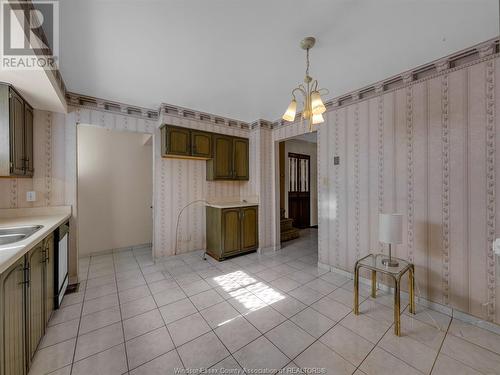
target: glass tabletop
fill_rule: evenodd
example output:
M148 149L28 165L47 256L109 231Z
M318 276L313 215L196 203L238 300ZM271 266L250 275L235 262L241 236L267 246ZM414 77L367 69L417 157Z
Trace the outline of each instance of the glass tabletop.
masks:
M358 261L358 265L363 267L382 272L388 274L394 275L398 275L406 271L410 267L411 263L405 260L393 257L391 258L399 263L397 267L390 267L382 263L382 260L388 258L388 256L384 254L370 254L363 258Z

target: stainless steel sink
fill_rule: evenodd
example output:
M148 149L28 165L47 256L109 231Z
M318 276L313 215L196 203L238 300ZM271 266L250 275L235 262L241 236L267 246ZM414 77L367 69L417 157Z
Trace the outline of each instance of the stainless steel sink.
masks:
M13 243L18 242L25 239L29 237L39 230L44 226L41 225L29 225L31 226L26 226L10 227L0 228L0 246Z

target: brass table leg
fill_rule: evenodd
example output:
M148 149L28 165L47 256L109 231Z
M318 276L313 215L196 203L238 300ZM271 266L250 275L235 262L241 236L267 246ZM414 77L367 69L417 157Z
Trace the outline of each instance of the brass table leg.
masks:
M409 304L410 302L409 309L410 313L416 314L415 303L415 277L414 266L412 265L409 270L409 297L410 299Z
M354 313L355 315L359 315L359 269L356 264L355 268L354 281Z
M400 336L400 281L398 278L394 278L395 282L394 301L394 331L395 335Z
M372 270L371 275L371 296L372 298L376 298L377 279L376 272L377 271Z

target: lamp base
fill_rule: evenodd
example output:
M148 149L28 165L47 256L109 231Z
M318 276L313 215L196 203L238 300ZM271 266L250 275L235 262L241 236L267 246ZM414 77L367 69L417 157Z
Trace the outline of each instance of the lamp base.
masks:
M382 264L388 267L396 267L400 264L397 261L389 258L382 259Z

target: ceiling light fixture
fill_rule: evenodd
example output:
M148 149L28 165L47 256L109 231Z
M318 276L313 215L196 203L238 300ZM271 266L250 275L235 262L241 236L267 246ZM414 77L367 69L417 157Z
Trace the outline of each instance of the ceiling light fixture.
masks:
M321 94L328 94L328 89L318 89L318 81L312 78L309 74L309 68L310 64L309 59L309 50L314 46L316 41L314 37L306 37L301 41L300 45L302 49L306 50L306 72L304 80L304 84L300 84L292 90L292 99L286 111L282 117L286 121L293 122L295 119L297 108L297 100L295 94L297 92L301 92L304 98L302 118L309 121L309 130L313 131L313 125L319 124L324 122L323 113L326 112L326 108L321 98Z

